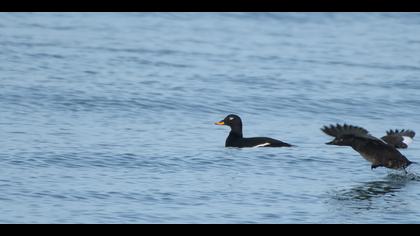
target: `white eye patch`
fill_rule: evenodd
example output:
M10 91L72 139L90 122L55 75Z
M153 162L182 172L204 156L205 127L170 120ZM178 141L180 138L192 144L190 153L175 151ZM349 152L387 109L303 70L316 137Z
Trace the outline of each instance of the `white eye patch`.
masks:
M233 117L229 117L229 120L233 120L235 118Z

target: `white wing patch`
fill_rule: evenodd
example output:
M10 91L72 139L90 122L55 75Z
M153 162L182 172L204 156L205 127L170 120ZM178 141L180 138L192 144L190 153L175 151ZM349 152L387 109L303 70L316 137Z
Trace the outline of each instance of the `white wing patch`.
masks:
M403 141L402 142L408 145L412 143L413 141L414 140L410 137L406 136L401 136L403 137Z
M229 120L233 120L235 118L233 117L229 117Z
M253 147L262 147L267 146L272 144L268 142L261 144L259 144Z

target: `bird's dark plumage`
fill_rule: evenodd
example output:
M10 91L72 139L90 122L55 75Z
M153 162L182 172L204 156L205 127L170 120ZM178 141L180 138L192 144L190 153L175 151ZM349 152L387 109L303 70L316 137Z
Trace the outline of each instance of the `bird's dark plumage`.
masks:
M231 130L226 140L225 145L227 147L236 147L240 148L247 147L290 147L293 145L278 140L266 137L262 137L244 138L242 131L242 121L240 117L234 114L230 114L220 121L215 123L217 125L225 125L230 126Z
M412 141L415 135L415 132L411 130L403 130L405 129L400 130L400 131L396 129L394 132L394 130L390 130L385 133L388 135L383 136L381 139L385 141L387 143L397 148L407 148L408 146Z
M335 138L340 137L346 135L350 135L368 138L369 139L377 139L372 136L369 133L366 129L359 127L345 124L343 125L337 124L337 125L324 126L321 130L328 135L335 137Z
M335 138L335 139L326 144L342 146L350 146L355 150L363 157L372 164L371 167L373 169L381 166L393 169L404 169L414 162L409 161L409 160L397 150L397 147L402 146L405 136L412 138L415 134L414 132L409 130L395 131L388 131L386 136L379 139L369 134L367 130L363 128L346 124L342 125L337 124L337 125L324 126L321 130L325 133Z

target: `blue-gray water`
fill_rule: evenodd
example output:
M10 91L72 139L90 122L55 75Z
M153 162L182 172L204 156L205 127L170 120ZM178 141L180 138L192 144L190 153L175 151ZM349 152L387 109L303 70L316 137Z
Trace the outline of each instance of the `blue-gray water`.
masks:
M344 13L248 13L138 13L1 13L0 21L0 223L420 223L420 165L409 166L407 174L382 168L371 170L370 164L349 147L328 146L323 143L332 140L319 130L324 125L344 122L366 128L374 135L381 137L387 129L404 128L420 132L420 14ZM257 148L245 149L225 148L224 143L229 131L227 127L213 125L230 113L236 113L243 118L245 136L269 136L298 146L291 148ZM420 162L420 140L401 152L411 160Z

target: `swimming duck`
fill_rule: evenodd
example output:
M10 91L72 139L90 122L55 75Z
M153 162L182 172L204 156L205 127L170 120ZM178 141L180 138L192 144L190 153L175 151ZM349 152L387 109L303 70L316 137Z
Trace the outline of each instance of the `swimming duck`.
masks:
M234 114L230 114L220 121L214 123L217 125L225 125L230 126L231 130L227 138L225 143L225 147L236 147L240 148L247 147L291 147L292 145L272 138L264 137L260 137L244 138L242 131L242 122L240 117Z
M326 134L336 138L326 144L330 145L349 146L359 153L362 157L371 163L371 169L374 169L378 167L384 167L392 169L404 169L414 162L409 161L406 157L399 152L396 148L407 148L412 141L415 135L415 132L410 130L389 130L386 135L379 139L369 134L367 130L363 128L346 124L342 125L337 124L337 125L324 126L321 130Z

